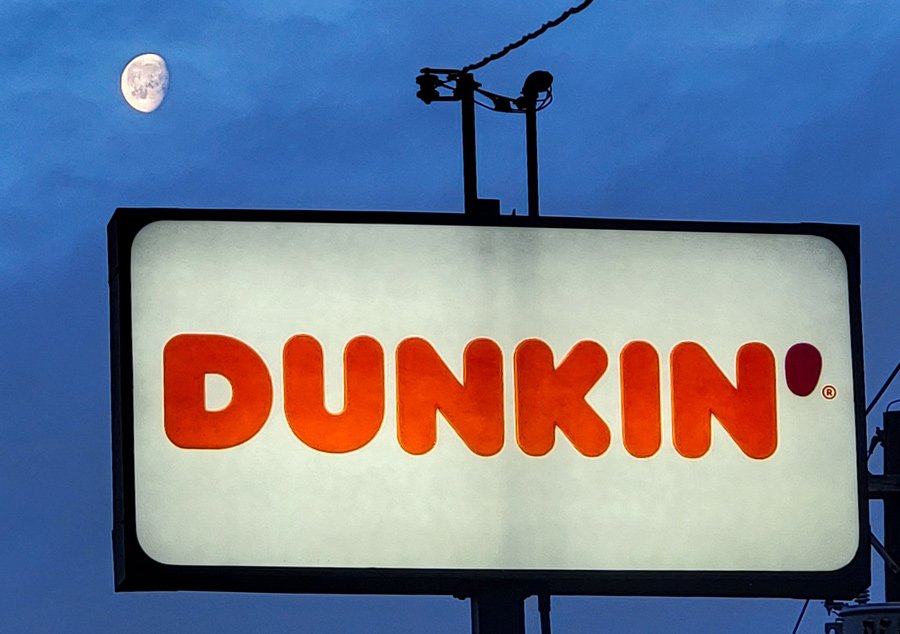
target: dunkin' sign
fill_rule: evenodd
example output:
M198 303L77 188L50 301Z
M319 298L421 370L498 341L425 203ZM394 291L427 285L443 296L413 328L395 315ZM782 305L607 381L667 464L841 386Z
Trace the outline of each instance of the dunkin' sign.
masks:
M441 591L440 574L458 580L499 571L542 580L558 591L640 591L654 573L693 575L706 594L740 594L751 580L800 578L790 593L863 569L865 520L860 500L858 314L854 230L842 227L691 225L541 219L540 227L497 221L504 226L468 226L457 215L261 214L123 212L111 223L114 303L129 322L118 326L124 380L133 381L121 400L122 457L133 469L122 473L124 534L149 562L236 570L385 571L385 580L426 570L420 592ZM738 585L712 583L720 573L737 573ZM673 585L650 585L652 593L679 594ZM606 590L613 577L626 586Z
M166 344L163 355L164 426L171 443L186 449L223 449L240 445L254 436L270 418L273 400L273 380L262 358L248 344L224 335L178 334ZM436 446L438 412L474 454L491 457L503 448L505 429L502 350L494 340L483 338L470 341L463 352L463 379L458 379L427 340L409 337L398 344L396 352L396 419L398 444L410 454L424 454ZM697 342L681 342L671 352L672 441L679 455L698 459L710 450L713 416L748 457L766 459L777 447L776 369L772 350L758 342L744 344L737 352L735 385ZM379 431L385 417L384 349L380 343L370 336L354 337L343 350L343 408L334 414L325 405L323 350L320 342L310 335L295 335L286 342L283 353L284 416L296 437L310 448L329 453L354 452L369 443ZM583 456L598 457L608 450L612 438L608 423L584 399L608 369L608 354L594 341L579 341L557 365L547 342L530 338L517 345L514 356L516 440L520 448L531 456L543 456L553 448L557 428ZM629 454L642 458L652 457L660 448L662 433L659 353L648 341L632 341L623 348L619 357L622 443ZM794 394L806 397L815 389L822 366L821 354L809 343L799 343L788 350L784 366L786 383ZM206 378L210 374L225 378L232 390L227 407L210 410L206 400ZM836 398L836 388L825 386L823 397Z

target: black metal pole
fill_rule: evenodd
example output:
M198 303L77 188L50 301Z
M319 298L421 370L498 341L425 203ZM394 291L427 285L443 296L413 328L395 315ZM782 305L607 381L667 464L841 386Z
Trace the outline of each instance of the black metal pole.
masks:
M540 618L541 634L551 634L551 620L550 616L551 608L551 599L549 594L538 594L538 607Z
M537 145L537 117L536 100L531 100L526 109L526 139L527 175L528 216L533 218L539 216L538 170Z
M888 411L883 414L883 444L884 472L885 476L895 476L900 474L900 411ZM888 554L895 560L900 560L900 496L887 494L884 498L884 546ZM885 601L890 602L900 601L900 574L893 571L891 566L886 561L885 568Z
M482 590L475 594L471 598L472 634L525 634L524 602L526 597L522 592L503 588L491 588Z
M478 205L476 155L475 108L475 89L478 85L470 73L462 73L456 78L455 92L461 103L462 151L463 156L464 210L467 215L478 215Z

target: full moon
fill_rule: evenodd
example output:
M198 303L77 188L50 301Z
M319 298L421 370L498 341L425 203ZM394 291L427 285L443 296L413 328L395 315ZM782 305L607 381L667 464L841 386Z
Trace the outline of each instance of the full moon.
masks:
M143 113L150 113L157 109L162 102L167 92L169 76L165 60L160 56L154 53L145 53L136 57L129 62L124 69L121 76L121 92L127 103L134 109Z

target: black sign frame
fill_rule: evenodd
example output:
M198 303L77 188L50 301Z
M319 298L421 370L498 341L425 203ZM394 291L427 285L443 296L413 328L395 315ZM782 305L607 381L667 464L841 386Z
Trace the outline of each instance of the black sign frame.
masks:
M456 213L361 211L324 211L118 208L108 225L113 479L113 538L116 591L200 590L204 591L361 594L451 595L465 598L494 588L523 594L713 597L770 597L824 599L852 599L870 585L870 568L865 406L860 288L859 226L852 225L640 220L547 216L501 216L478 218ZM758 571L658 571L407 569L169 565L155 561L142 548L136 535L133 427L133 372L131 318L131 247L141 228L161 220L202 221L341 223L638 230L653 231L815 235L831 240L842 252L847 262L856 427L856 443L860 538L854 559L844 567L833 571L762 572Z

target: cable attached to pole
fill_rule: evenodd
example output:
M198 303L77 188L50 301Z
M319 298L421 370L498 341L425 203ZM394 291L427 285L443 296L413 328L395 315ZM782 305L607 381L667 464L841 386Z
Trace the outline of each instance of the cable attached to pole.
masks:
M808 607L810 601L808 598L804 603L800 613L792 631L792 634L797 634L801 623Z
M866 409L865 414L868 415L872 410L888 388L900 370L900 361L894 369L872 401Z
M891 384L894 379L900 371L900 364L899 362L868 406L865 411L865 416L867 417ZM867 463L870 460L875 450L879 444L883 445L884 441L884 431L877 426L875 432L870 441L866 458ZM899 398L887 404L886 411L889 411L891 406L900 401Z

